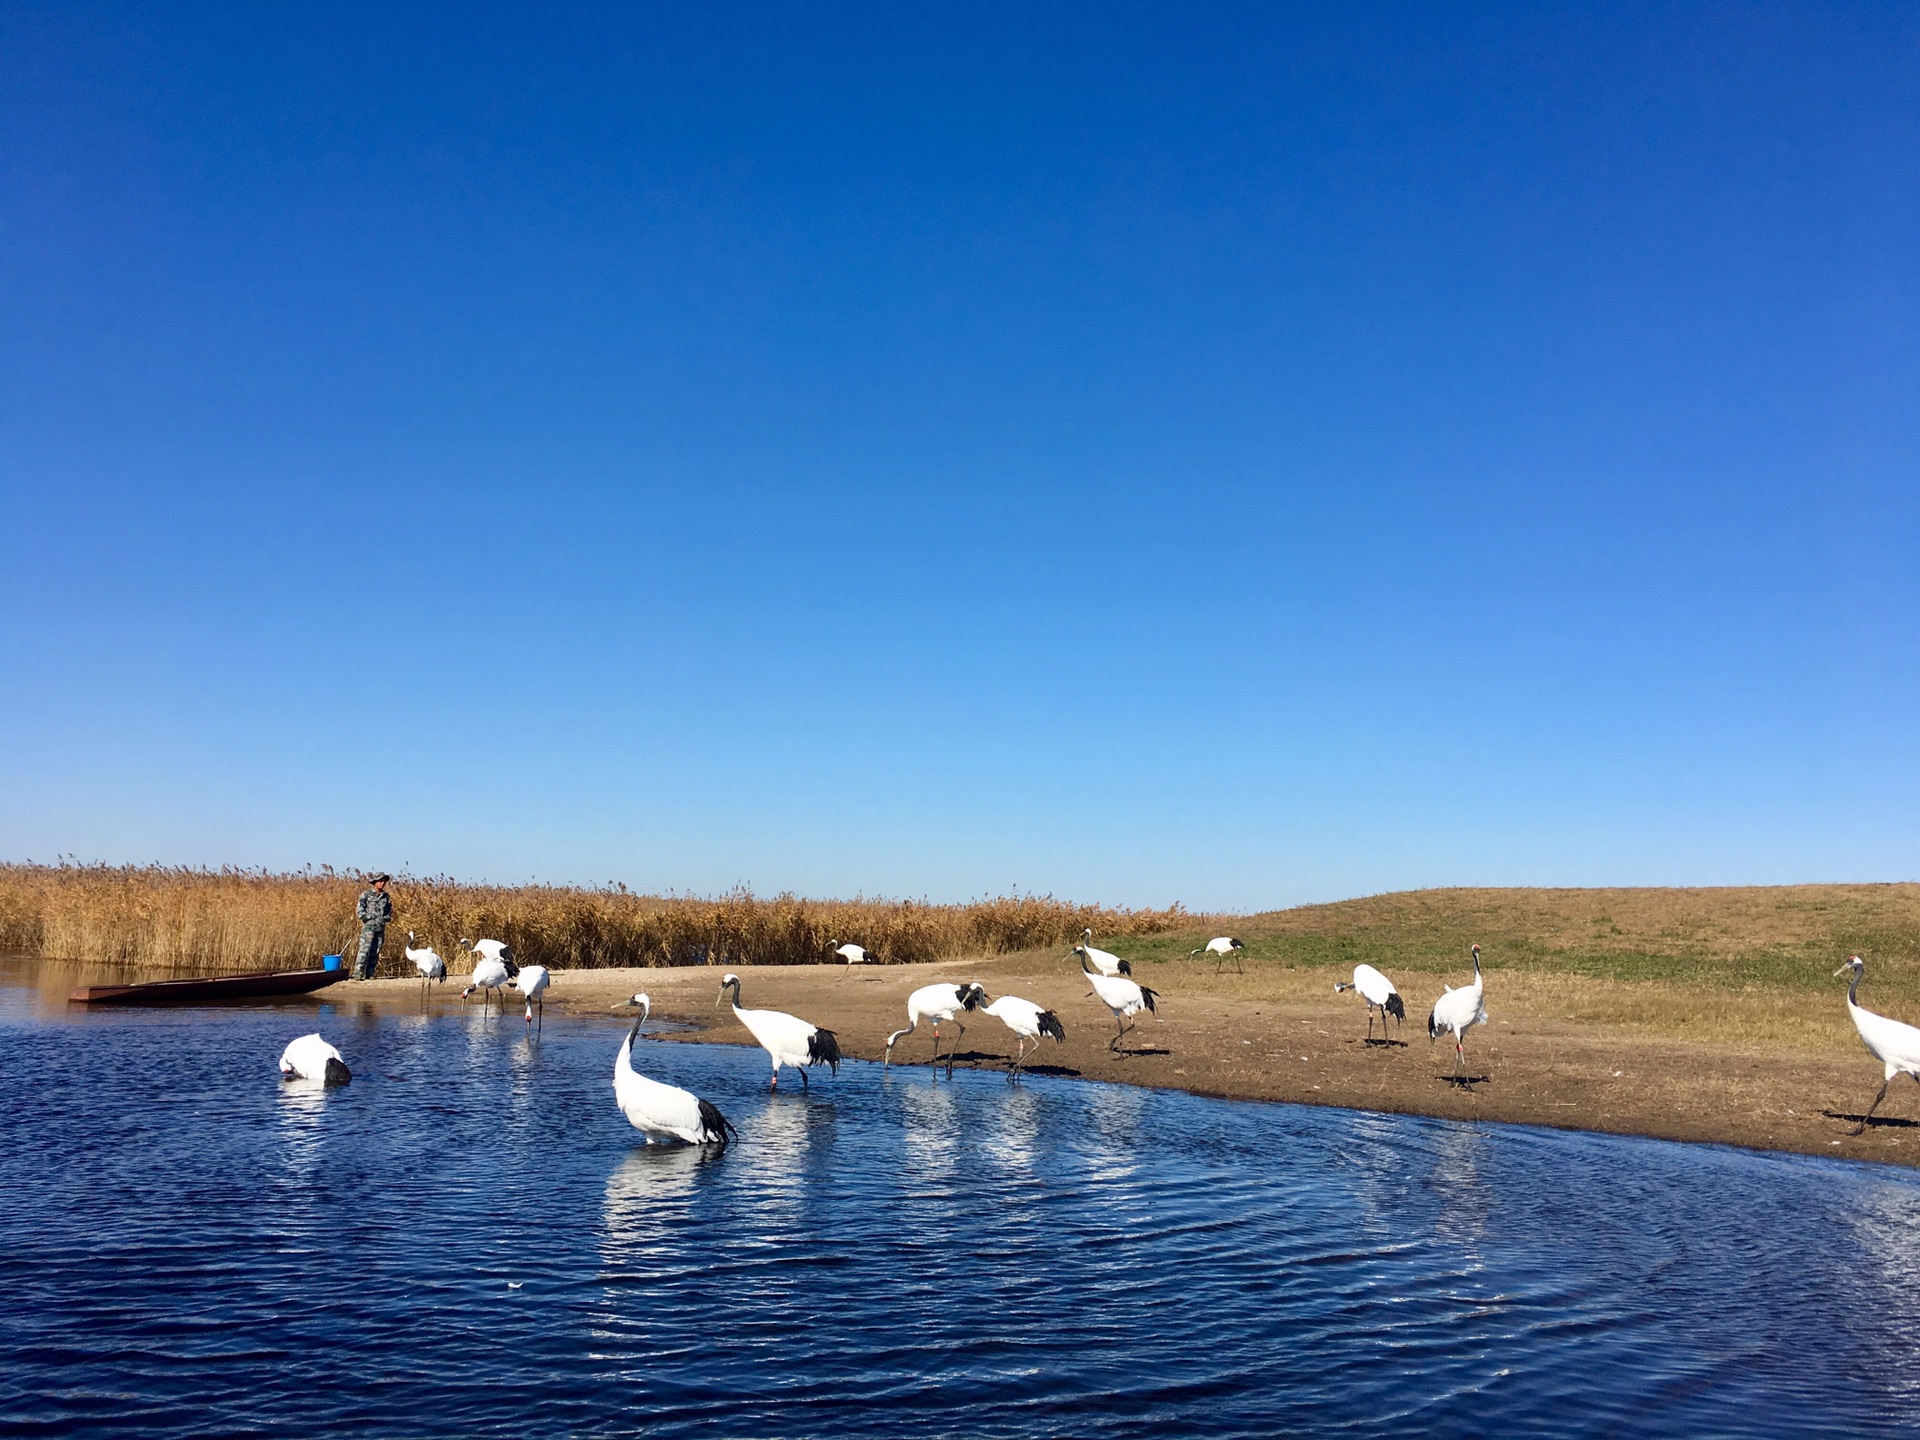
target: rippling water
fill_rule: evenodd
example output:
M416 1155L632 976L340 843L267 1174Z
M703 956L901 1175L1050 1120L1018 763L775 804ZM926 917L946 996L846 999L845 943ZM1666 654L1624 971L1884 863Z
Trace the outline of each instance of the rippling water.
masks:
M759 1052L661 1043L639 1046L638 1065L714 1099L742 1131L723 1156L642 1147L611 1101L619 1022L559 1021L533 1041L520 1021L449 1009L417 1018L328 1005L61 1014L0 979L0 1418L13 1433L412 1435L1016 1436L1239 1435L1387 1430L1407 1434L1906 1434L1920 1429L1920 1181L1900 1170L1651 1142L1279 1106L963 1071L952 1082L854 1063L804 1095L767 1096ZM316 1016L357 1077L333 1093L281 1086L276 1057Z

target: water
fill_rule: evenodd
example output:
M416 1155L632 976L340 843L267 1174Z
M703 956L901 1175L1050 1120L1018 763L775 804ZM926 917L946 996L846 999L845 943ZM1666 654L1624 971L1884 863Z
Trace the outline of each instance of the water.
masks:
M1179 1094L961 1071L953 1083L855 1063L803 1095L766 1096L759 1052L659 1043L640 1046L641 1067L713 1098L742 1131L724 1155L646 1149L614 1109L609 1081L619 1022L550 1017L537 1042L517 1017L378 1015L355 1004L69 1014L40 1004L0 971L0 1428L20 1434L860 1436L1142 1436L1330 1433L1628 1435L1910 1434L1920 1430L1920 1178L1901 1170L1625 1139L1197 1099ZM356 1070L351 1087L324 1093L279 1084L277 1053L316 1018Z

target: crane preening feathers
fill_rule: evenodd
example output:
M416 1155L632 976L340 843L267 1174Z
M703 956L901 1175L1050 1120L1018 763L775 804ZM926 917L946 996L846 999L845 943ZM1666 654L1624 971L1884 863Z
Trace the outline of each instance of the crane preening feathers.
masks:
M1488 1018L1484 1006L1484 989L1480 961L1480 947L1475 944L1471 947L1474 967L1474 979L1472 985L1456 990L1449 986L1434 1006L1429 1021L1430 1042L1436 1040L1442 1032L1452 1031L1456 1046L1456 1067L1453 1079L1459 1081L1464 1057L1462 1038L1474 1025L1487 1023Z
M711 1103L683 1089L657 1081L636 1072L631 1065L632 1048L650 1012L650 998L641 992L615 1009L638 1007L642 1012L623 1041L615 1059L613 1085L618 1106L631 1125L640 1131L648 1144L674 1140L695 1145L726 1145L735 1129Z
M835 1075L842 1056L834 1032L820 1028L795 1016L776 1011L743 1009L740 1004L741 983L737 975L729 973L723 978L716 1006L731 993L733 1012L772 1059L772 1088L777 1089L779 1070L783 1064L798 1069L805 1089L810 1088L807 1067L814 1063L827 1063Z
M1387 1034L1386 1018L1390 1014L1403 1023L1405 1016L1404 1002L1391 981L1380 971L1371 965L1361 964L1355 967L1351 983L1335 982L1334 989L1337 994L1352 991L1358 992L1367 1005L1368 1027L1367 1041L1371 1044L1374 1010L1379 1009L1383 1043Z
M1835 976L1851 972L1848 996L1848 1009L1863 1044L1884 1066L1884 1082L1852 1134L1859 1134L1865 1129L1894 1079L1903 1072L1920 1081L1920 1029L1860 1007L1857 1002L1857 989L1864 971L1864 961L1857 954L1835 972Z
M288 1044L279 1060L279 1068L283 1080L319 1081L329 1086L348 1084L352 1078L351 1072L338 1051L316 1032L298 1038Z

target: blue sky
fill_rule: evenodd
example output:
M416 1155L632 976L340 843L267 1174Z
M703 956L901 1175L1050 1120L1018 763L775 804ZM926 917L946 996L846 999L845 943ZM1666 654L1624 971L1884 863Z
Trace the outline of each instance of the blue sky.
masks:
M0 10L0 856L411 868L473 877L960 898L1018 887L1113 903L1255 908L1412 886L1915 879L1920 867L1920 13L1898 6L1539 7L817 6L213 9L9 5Z

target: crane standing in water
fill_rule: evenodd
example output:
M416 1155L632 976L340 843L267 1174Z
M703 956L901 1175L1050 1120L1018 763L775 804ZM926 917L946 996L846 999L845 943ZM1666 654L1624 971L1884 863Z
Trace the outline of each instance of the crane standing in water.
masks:
M693 1145L716 1144L725 1147L735 1129L711 1103L683 1089L637 1073L631 1066L631 1051L650 1012L650 998L643 991L614 1009L638 1007L642 1012L616 1054L613 1083L617 1105L633 1127L640 1131L648 1144L675 1139Z
M796 1068L802 1076L803 1089L810 1089L807 1067L814 1063L827 1063L835 1075L842 1056L835 1032L818 1027L795 1016L777 1011L741 1008L741 983L737 975L729 973L723 978L716 1006L731 993L733 1012L772 1059L772 1089L777 1089L779 1071L782 1065Z

